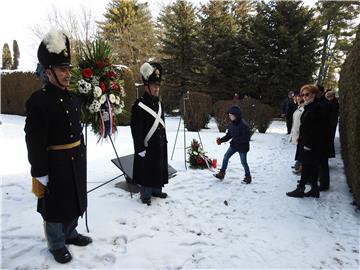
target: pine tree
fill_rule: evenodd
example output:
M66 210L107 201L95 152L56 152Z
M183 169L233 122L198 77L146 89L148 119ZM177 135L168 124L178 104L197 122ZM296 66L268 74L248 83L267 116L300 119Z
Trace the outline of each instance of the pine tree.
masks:
M356 29L353 27L354 19L360 14L359 1L318 1L316 7L317 12L319 13L318 20L319 24L322 26L321 41L321 52L320 65L317 78L317 83L326 85L329 87L334 85L334 73L339 69L342 64L346 54L350 48Z
M257 5L257 13L250 28L251 35L249 39L249 48L250 54L247 60L249 66L252 74L249 78L249 82L264 102L274 105L278 105L289 90L298 90L304 84L312 82L312 76L317 68L316 61L316 51L318 47L319 28L315 22L313 12L308 8L303 6L301 2L281 1L271 1L267 3L263 2Z
M166 6L161 12L158 21L157 27L159 30L160 52L163 56L162 62L164 66L167 83L178 89L179 96L189 90L194 90L198 85L199 64L198 39L199 25L196 19L195 8L191 3L184 0L178 0L171 5Z
M205 73L208 90L215 99L228 99L233 96L237 85L235 77L235 72L238 68L238 64L236 60L235 50L238 27L234 14L232 13L231 6L232 1L211 0L208 4L202 6L200 10L201 37L202 45L202 49L205 66Z
M11 69L12 65L12 58L10 49L8 44L6 42L3 46L2 55L2 69Z
M15 39L13 42L13 63L11 69L13 69L13 70L18 68L19 63L20 53L17 41Z
M154 28L151 19L151 15L147 3L141 4L136 0L112 0L108 5L104 16L106 21L98 23L101 30L100 32L100 36L109 42L112 48L114 61L115 62L126 65L133 69L137 75L139 68L142 63L150 58L155 56L155 39Z

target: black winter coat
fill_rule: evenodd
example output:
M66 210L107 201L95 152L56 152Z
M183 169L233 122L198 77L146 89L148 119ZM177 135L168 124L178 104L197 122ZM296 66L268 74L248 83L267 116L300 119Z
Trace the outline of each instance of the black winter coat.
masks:
M329 101L330 105L330 128L330 142L331 142L333 147L332 148L329 156L330 158L335 157L334 139L335 139L336 130L338 122L339 112L339 104L337 99L335 98L331 101Z
M326 158L335 157L335 154L334 141L332 138L331 116L332 111L332 107L330 103L325 97L326 96L321 96L317 101L319 104L321 116L321 139L320 143L321 145L321 154L322 158Z
M220 139L221 142L225 142L231 139L230 145L238 151L238 152L245 153L249 151L250 132L249 128L242 118L240 108L236 107L238 106L233 106L226 112L232 114L236 116L236 119L229 124L226 135Z
M309 164L318 165L320 161L322 147L320 143L321 139L321 113L321 109L318 102L314 101L304 106L304 111L301 117L300 131L299 136L297 148L297 154L298 160L305 164ZM304 145L312 150L309 151L304 149Z
M37 211L42 214L43 219L49 222L65 222L70 221L82 215L86 209L87 205L86 166L86 156L80 119L80 99L72 93L58 88L50 83L43 88L33 93L26 103L26 108L27 116L25 125L26 141L28 152L28 158L31 165L31 174L34 178L48 175L49 179L44 198L38 200L38 204ZM71 149L65 150L47 150L47 146L69 144L77 141L81 139L81 145Z
M133 179L135 183L147 187L160 188L168 183L168 167L167 146L166 129L159 123L153 135L148 142L147 148L144 143L144 139L151 128L155 120L155 118L137 104L141 102L157 113L159 109L159 103L162 111L161 118L165 123L164 114L164 107L157 97L151 96L145 92L145 94L135 102L132 108L131 121L130 125L133 139L135 155L134 156ZM140 153L146 149L146 154L144 158L137 154Z

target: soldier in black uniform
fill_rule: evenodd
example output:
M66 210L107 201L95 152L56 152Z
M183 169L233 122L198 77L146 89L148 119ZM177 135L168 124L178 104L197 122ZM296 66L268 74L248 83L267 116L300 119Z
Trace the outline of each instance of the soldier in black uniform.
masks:
M135 153L134 157L133 178L134 182L141 185L140 196L142 203L149 205L151 204L151 197L167 198L167 194L162 191L162 187L168 183L168 169L167 146L167 141L165 128L164 107L159 98L160 87L162 72L162 66L158 63L145 63L141 66L140 71L144 84L145 91L144 95L137 100L132 107L131 122L131 128Z
M31 165L31 174L33 178L33 191L38 198L37 211L41 214L44 221L44 228L49 250L53 255L56 261L60 263L67 263L73 258L64 244L73 244L79 246L85 246L92 242L92 238L79 234L76 230L78 218L85 212L87 204L86 169L86 155L80 119L80 99L68 90L70 79L70 54L69 39L63 31L52 30L45 36L38 49L38 59L43 68L48 80L43 89L34 92L26 103L27 116L25 125L26 141L28 152L28 158Z

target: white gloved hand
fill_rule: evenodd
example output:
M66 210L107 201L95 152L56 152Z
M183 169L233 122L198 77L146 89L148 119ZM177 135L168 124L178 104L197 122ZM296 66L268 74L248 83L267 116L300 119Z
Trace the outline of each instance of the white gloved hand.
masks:
M40 177L36 177L36 178L42 185L47 186L47 184L49 181L48 175L47 175Z
M306 146L302 147L304 148L304 150L308 151L312 151L310 150L312 149Z
M138 156L145 157L146 153L146 150L143 151L137 154L140 155Z

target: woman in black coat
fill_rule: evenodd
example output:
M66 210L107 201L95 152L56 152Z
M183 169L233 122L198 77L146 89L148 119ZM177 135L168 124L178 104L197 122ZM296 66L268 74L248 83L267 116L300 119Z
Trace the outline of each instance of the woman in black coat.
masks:
M304 111L301 117L300 131L297 150L298 157L302 164L301 178L297 187L294 191L286 193L287 196L294 197L319 197L319 190L317 182L318 174L318 167L320 163L321 153L322 149L321 144L321 120L322 122L320 107L318 102L314 102L319 90L315 85L304 85L301 89L301 94L304 99ZM304 193L306 182L310 182L311 186L311 191Z
M160 64L156 63L146 63L141 66L140 70L143 79L145 91L144 95L135 102L132 108L131 121L130 125L133 139L135 155L134 155L133 178L135 183L141 185L140 196L142 203L149 205L151 204L151 196L163 198L167 197L166 193L162 192L162 187L168 183L168 170L167 143L164 114L164 107L159 98L161 75L162 70Z

